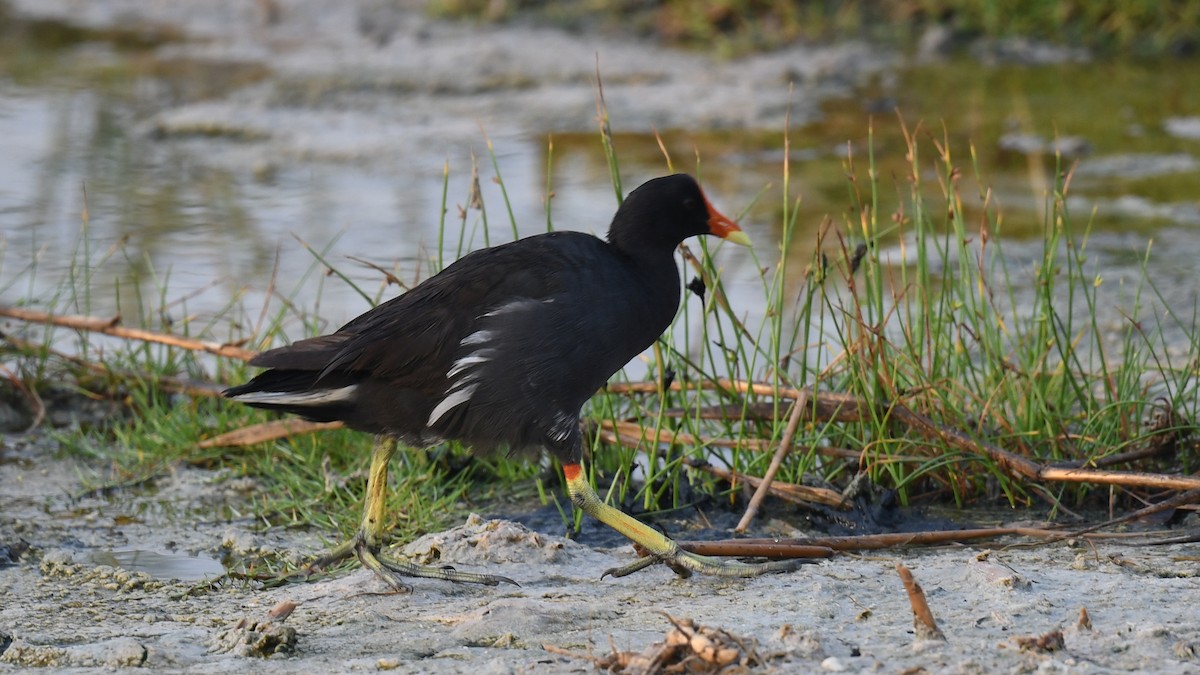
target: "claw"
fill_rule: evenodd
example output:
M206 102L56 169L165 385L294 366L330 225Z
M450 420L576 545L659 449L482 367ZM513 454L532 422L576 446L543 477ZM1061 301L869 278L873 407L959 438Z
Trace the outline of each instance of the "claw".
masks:
M644 556L636 560L632 563L616 568L610 568L604 571L600 577L602 580L606 577L611 575L615 578L624 577L651 566L661 561L657 556Z

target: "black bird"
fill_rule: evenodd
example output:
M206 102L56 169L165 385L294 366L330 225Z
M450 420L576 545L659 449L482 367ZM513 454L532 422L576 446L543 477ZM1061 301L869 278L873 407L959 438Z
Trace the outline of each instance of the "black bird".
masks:
M684 551L669 538L600 500L584 476L580 413L582 405L631 359L653 344L673 320L680 301L679 271L672 254L690 236L710 234L747 246L751 242L735 223L713 208L692 176L678 174L649 181L630 193L613 218L606 241L584 233L555 231L470 253L406 293L360 315L335 332L260 353L250 364L270 368L245 384L226 390L223 395L248 405L291 413L316 421L338 421L380 437L372 455L363 521L356 535L307 566L310 571L354 555L398 591L406 589L397 574L494 585L508 578L418 565L381 556L387 469L397 441L420 448L445 440L460 440L478 452L544 447L561 462L573 504L643 547L651 556L614 572L618 577L661 560L677 570L746 577L795 568L791 560L752 564L706 557Z

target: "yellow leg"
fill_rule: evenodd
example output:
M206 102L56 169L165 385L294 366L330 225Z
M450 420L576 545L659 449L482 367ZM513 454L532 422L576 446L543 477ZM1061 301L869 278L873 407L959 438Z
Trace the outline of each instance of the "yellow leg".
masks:
M382 437L373 449L368 476L367 493L362 522L358 531L353 537L309 563L300 572L306 576L355 555L363 566L373 571L397 592L406 592L412 590L398 577L406 576L494 586L502 582L517 585L513 580L500 576L456 571L451 567L431 567L382 556L379 552L382 546L385 534L384 528L388 471L388 465L397 448L396 440Z
M563 468L572 502L587 514L612 528L646 550L649 556L624 567L608 570L602 575L625 576L658 562L667 564L678 573L685 574L684 570L724 577L753 577L769 573L792 571L801 564L796 560L783 560L752 564L700 555L685 551L665 535L617 509L602 502L586 479L581 464L565 464Z

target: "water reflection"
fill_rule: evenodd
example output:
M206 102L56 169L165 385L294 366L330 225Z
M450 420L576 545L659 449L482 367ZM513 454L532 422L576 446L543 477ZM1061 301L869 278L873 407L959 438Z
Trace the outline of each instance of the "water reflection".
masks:
M133 572L142 572L156 579L190 581L196 581L212 577L217 577L225 573L225 568L218 560L202 554L191 555L184 553L165 553L149 550L133 549L91 550L86 557L92 564L109 566Z

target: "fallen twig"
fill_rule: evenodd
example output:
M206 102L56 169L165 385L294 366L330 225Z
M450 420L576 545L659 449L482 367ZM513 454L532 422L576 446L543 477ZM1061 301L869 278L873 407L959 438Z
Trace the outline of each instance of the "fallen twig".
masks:
M300 434L339 428L345 426L340 422L314 422L297 418L284 418L237 429L198 443L197 447L204 449L218 447L243 447Z
M685 550L701 555L731 557L753 557L777 559L803 559L832 557L837 551L826 546L791 543L791 539L775 541L762 539L729 539L710 541L676 541L678 545Z
M846 551L873 550L905 546L957 543L1009 535L1028 534L1033 528L998 527L960 530L932 531L867 535L788 538L748 538L708 541L677 541L679 545L686 550L703 555L735 555L780 558L794 557L792 551L803 553L809 550ZM795 557L817 557L821 556L796 555ZM1048 531L1038 530L1049 535Z
M1136 532L1102 533L1089 530L1073 531L1027 527L996 527L955 530L933 531L847 536L829 536L786 538L744 538L704 541L678 540L677 544L685 550L702 555L783 558L827 557L824 551L849 552L885 549L909 546L956 544L1005 536L1018 536L1042 540L1038 543L1048 543L1073 538L1105 540L1137 540L1138 545L1158 543L1156 541L1144 542L1146 538L1162 532Z
M0 338L7 342L17 349L27 353L43 353L66 362L100 377L129 381L150 381L163 390L200 398L220 396L223 387L214 383L196 381L142 372L121 371L113 370L104 364L90 361L52 349L44 345L28 341L6 334L0 333Z
M794 503L817 503L840 509L848 509L851 505L839 492L826 488L814 487L776 481L767 488L772 495ZM763 479L747 474L741 474L715 466L694 462L687 462L691 467L727 481L735 485L739 480L753 487L758 488L763 484Z
M1060 534L1055 540L1066 539L1088 535L1099 530L1148 516L1168 509L1177 508L1200 501L1200 489L1194 489L1183 492L1163 501L1113 519L1081 529Z
M25 321L46 324L99 333L126 339L163 344L193 351L200 351L226 357L247 361L254 356L255 352L236 346L208 341L202 341L170 334L120 326L120 316L109 318L75 315L54 315L49 313L17 307L0 307L0 315Z
M1088 469L1064 469L1053 467L1041 467L1035 478L1045 481L1056 482L1082 482L1133 487L1178 490L1191 490L1200 489L1200 476L1172 475L1142 472L1128 472Z

